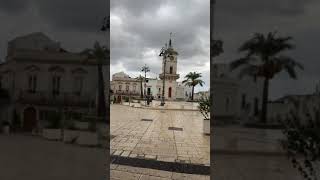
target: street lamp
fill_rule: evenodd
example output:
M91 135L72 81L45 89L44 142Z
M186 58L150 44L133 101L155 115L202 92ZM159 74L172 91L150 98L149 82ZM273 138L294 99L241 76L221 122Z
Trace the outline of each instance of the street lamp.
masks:
M145 105L146 107L146 73L150 71L149 67L145 64L142 68L142 70L141 71L145 73L145 78L144 91Z
M165 75L166 63L166 59L169 55L167 49L167 43L164 48L163 46L161 50L160 51L159 57L160 55L160 57L163 56L163 64L164 62L163 69L163 81L162 96L160 106L164 106L165 102Z

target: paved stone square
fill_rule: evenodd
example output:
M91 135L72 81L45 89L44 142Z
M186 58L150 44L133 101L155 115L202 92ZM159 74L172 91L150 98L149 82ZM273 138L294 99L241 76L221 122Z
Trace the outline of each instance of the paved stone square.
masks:
M111 120L110 130L112 139L110 143L112 155L135 157L150 159L155 159L159 161L178 162L197 164L210 165L210 136L203 134L202 119L203 119L199 111L161 110L154 110L139 108L135 108L127 106L113 104L110 108ZM183 130L169 130L168 127L181 128Z
M80 147L76 145L71 145L56 141L49 141L42 138L28 135L9 135L9 136L0 134L0 171L1 169L0 178L2 180L19 180L23 179L30 180L28 179L41 180L70 180L74 179L79 180L98 180L107 179L109 173L106 170L107 157L103 148L96 148Z
M280 140L285 138L280 130L272 129L264 129L246 128L238 126L220 127L213 127L213 150L211 156L213 163L211 174L213 179L222 180L231 180L235 179L240 180L281 180L285 179L296 180L303 180L303 178L296 168L295 170L286 155L280 144Z

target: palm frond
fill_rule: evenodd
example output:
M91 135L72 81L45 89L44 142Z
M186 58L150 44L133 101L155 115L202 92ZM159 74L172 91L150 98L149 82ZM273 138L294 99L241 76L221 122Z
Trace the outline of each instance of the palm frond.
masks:
M239 74L239 78L243 78L245 76L256 76L259 72L259 66L255 65L250 65L252 64L248 65L247 65L240 70Z
M294 60L290 57L286 56L278 56L280 57L276 57L273 59L271 60L280 68L279 71L283 70L287 71L287 72L291 78L297 79L296 67L302 70L304 69L303 65Z
M232 61L229 66L231 71L232 71L240 67L240 66L247 65L249 63L250 59L249 57L246 57L242 58Z

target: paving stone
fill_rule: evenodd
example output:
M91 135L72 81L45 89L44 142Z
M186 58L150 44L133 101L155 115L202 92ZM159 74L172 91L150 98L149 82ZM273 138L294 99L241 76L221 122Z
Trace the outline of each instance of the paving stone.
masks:
M123 151L121 155L123 157L128 157L130 153L130 151Z
M145 155L145 158L148 159L156 159L157 156L153 155Z
M120 150L116 150L113 154L114 155L122 155L120 154L124 151Z
M132 153L128 156L131 158L136 158L137 156L137 154Z

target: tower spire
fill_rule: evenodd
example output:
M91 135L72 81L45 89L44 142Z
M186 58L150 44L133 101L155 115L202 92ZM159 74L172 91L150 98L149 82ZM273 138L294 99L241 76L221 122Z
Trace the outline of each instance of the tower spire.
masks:
M172 46L172 39L171 41L172 32L170 32L169 47L170 49Z

